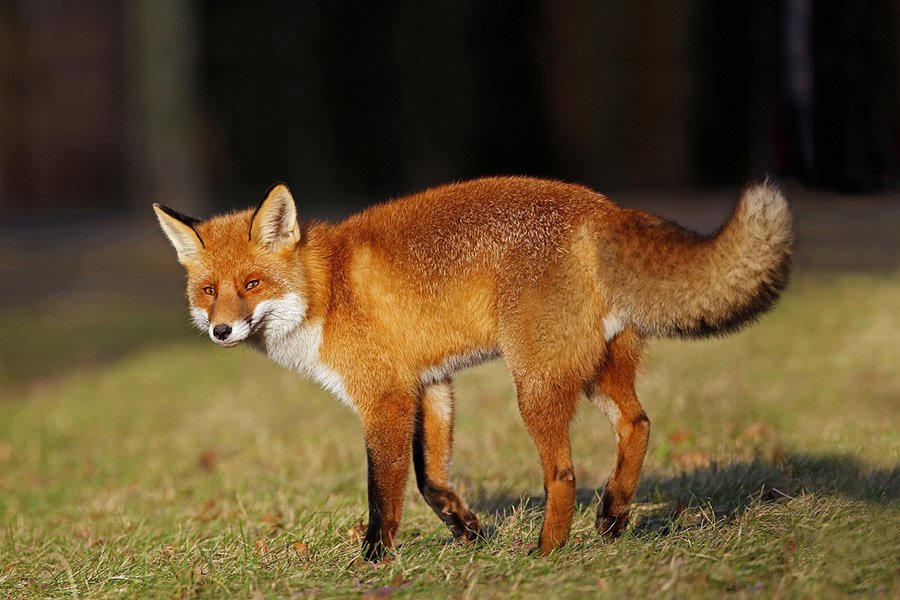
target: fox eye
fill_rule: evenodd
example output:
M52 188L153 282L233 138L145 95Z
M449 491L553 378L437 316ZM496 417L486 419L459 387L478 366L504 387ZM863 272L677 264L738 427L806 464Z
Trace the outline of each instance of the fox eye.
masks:
M251 290L258 286L261 280L255 279L247 282L246 281L245 288L247 290Z
M208 295L215 295L216 292L214 287L212 286L205 286L203 289L204 293Z

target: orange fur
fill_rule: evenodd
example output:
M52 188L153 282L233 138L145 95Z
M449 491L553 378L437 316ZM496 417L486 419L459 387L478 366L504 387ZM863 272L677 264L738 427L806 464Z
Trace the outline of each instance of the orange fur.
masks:
M544 554L566 543L574 505L575 480L567 430L579 395L585 391L609 414L618 435L617 461L598 513L598 528L613 536L623 531L649 437L649 423L634 393L634 376L645 335L699 336L731 331L768 308L786 283L792 242L790 214L779 190L767 184L746 188L730 221L714 237L699 236L644 212L621 209L603 196L581 186L524 178L483 179L440 187L373 207L338 224L298 224L293 200L284 185L274 186L257 210L232 213L201 222L156 205L158 218L188 272L187 294L196 320L223 346L244 340L283 364L317 379L356 409L364 426L369 464L369 527L363 549L373 559L393 545L399 522L411 448L419 487L429 504L461 540L478 535L478 521L446 481L452 442L453 397L448 378L459 368L502 354L513 376L522 417L537 446L544 471L547 506L538 549Z

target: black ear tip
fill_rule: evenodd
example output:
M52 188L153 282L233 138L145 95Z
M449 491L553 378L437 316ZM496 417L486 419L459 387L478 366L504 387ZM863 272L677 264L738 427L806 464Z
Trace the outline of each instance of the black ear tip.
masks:
M200 220L178 212L164 205L157 203L153 203L153 207L159 210L170 217L175 219L191 227L201 222Z
M272 184L266 191L264 195L264 199L269 197L277 188L282 187L290 194L290 190L286 183L282 181L279 181Z

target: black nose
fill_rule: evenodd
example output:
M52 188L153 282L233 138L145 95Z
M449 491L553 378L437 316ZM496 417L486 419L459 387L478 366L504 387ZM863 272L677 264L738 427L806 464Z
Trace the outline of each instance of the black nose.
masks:
M217 324L213 329L213 334L216 339L224 341L229 336L232 331L231 327L226 324Z

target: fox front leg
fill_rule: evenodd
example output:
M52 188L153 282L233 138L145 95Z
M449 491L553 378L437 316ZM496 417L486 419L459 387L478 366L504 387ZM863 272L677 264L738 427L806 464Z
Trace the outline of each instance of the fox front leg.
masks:
M384 394L371 409L361 413L365 435L368 470L368 497L369 521L362 549L363 556L369 561L378 561L384 558L388 550L393 548L402 515L402 506L410 462L410 448L412 443L415 418L415 397L406 393Z

